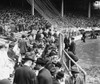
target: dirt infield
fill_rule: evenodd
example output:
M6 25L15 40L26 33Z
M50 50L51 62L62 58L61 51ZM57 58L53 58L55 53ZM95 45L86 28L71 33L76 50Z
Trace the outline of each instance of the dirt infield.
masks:
M87 73L87 83L85 84L100 84L100 38L97 39L86 39L86 43L84 43L81 41L80 40L76 42L76 46L77 44L76 48L76 52L78 57L79 57L79 61L78 62L81 67L82 65L83 70L84 68Z

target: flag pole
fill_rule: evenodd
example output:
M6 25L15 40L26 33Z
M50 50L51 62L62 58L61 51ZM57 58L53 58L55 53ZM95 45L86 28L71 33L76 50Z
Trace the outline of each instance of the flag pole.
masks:
M62 18L64 15L64 0L62 0L62 3L61 12Z
M34 0L32 0L32 15L34 15Z

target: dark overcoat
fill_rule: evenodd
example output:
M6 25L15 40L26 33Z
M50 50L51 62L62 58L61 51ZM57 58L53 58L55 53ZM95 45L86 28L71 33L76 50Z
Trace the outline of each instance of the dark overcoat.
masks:
M38 81L38 84L53 84L53 82L51 74L49 70L44 68L45 69L40 70L38 75L37 77Z
M76 51L76 46L75 42L71 42L70 46L69 47L69 51L70 51L74 54L76 54L75 49Z
M25 54L27 50L27 44L25 40L20 40L19 43L20 52L21 54Z
M17 84L36 84L37 83L36 79L36 75L33 70L31 70L28 66L25 66L17 68L15 72L14 83Z

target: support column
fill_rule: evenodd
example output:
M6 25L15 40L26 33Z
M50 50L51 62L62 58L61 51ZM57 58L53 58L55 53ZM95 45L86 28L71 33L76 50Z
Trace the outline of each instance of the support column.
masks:
M88 18L92 17L91 16L91 2L89 0L88 12Z
M59 57L62 58L64 46L63 43L64 45L63 39L64 41L64 37L60 32L59 37Z
M34 15L34 0L32 0L32 15Z
M61 12L62 18L64 15L64 0L62 0L62 3Z

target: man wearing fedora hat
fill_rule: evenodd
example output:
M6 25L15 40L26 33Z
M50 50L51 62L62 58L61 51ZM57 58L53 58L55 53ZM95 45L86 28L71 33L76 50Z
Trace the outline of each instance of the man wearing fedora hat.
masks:
M36 74L35 73L31 68L32 64L34 67L34 61L32 57L27 57L23 59L24 61L24 65L23 66L16 69L15 74L14 80L14 84L36 84Z
M46 63L46 61L42 58L38 58L36 62L36 66L38 67L39 71L37 78L38 82L38 84L52 84L52 77L50 71L44 67Z

